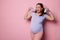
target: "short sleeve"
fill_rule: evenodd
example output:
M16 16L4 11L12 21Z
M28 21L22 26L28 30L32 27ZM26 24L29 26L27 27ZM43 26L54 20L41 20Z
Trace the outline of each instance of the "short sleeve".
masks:
M45 14L44 16L46 19L47 14Z
M30 12L31 17L32 16L34 12Z

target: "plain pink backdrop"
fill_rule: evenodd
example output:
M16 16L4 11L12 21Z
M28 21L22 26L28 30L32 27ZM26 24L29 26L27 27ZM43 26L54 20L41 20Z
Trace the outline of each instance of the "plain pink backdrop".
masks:
M25 20L24 19L24 15L26 12L29 6L30 7L34 7L36 3L40 2L44 4L44 5L50 9L51 9L51 10L53 13L55 17L56 21L57 22L48 22L50 21L46 22L46 23L44 27L44 33L45 31L44 38L46 40L60 40L60 0L0 0L0 40L31 40L30 29L30 22L29 22Z

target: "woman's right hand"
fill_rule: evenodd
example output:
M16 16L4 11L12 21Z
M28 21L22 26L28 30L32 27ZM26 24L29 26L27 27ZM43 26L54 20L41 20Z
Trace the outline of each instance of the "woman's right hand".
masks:
M24 19L30 19L31 17L30 13L32 12L32 7L29 7L28 10L24 16Z
M29 6L28 11L30 11L34 8L30 7Z

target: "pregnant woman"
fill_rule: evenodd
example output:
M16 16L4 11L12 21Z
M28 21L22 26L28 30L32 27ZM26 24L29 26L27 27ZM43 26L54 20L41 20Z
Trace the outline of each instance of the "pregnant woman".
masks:
M32 36L32 40L41 40L43 34L43 22L45 19L52 21L54 20L54 18L52 14L51 11L49 11L49 10L47 11L48 14L46 14L46 9L44 7L42 3L38 3L36 4L36 8L35 11L31 11L32 8L29 8L25 15L24 15L24 19L28 20L31 19L31 25L30 24L31 36ZM48 15L48 14L50 14Z

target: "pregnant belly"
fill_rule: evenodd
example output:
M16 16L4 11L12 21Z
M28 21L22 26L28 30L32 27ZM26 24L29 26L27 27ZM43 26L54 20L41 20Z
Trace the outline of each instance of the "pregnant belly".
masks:
M30 27L32 32L36 33L37 32L41 31L43 28L42 24L33 24L35 25L31 25L31 27Z

